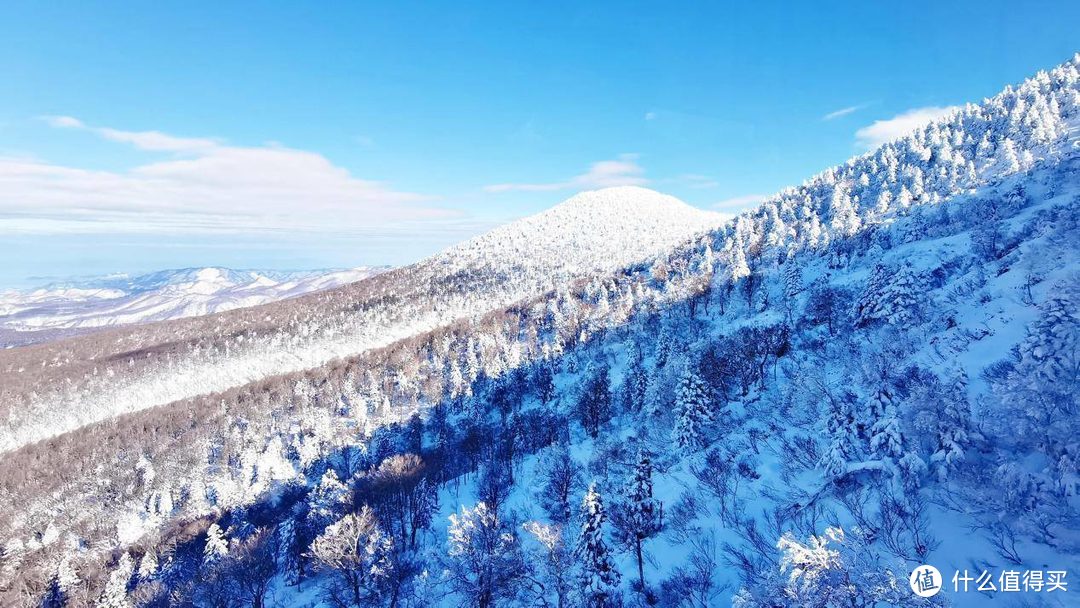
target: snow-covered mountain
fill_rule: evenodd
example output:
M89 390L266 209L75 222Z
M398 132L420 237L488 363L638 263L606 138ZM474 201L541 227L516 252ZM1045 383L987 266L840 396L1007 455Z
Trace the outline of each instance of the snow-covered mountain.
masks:
M504 273L511 268L516 268L526 275L550 277L581 276L590 273L611 271L651 257L682 243L691 235L719 227L725 221L722 215L690 206L676 198L643 187L625 186L582 192L543 212L495 229L434 256L431 262L450 271L487 269L495 273Z
M0 292L0 333L5 330L11 341L23 344L45 338L54 330L79 330L190 317L257 305L358 281L386 270L382 267L362 267L345 270L290 272L242 270L209 267L159 271L135 276L112 275L51 284L35 289Z
M280 605L510 606L579 605L776 607L1070 605L1069 594L1040 594L948 593L923 601L907 589L908 574L919 563L970 576L1078 571L1080 550L1077 342L1080 338L1080 62L1080 57L791 188L722 226L705 231L683 208L646 190L596 192L413 265L336 289L214 315L138 326L0 353L0 406L4 407L0 483L0 599L56 597L106 605L257 605L271 597ZM610 238L635 246L632 252L612 251ZM611 233L610 227L641 234L644 242Z
M241 386L256 380L315 368L334 360L353 356L527 299L622 264L639 261L723 223L720 215L695 209L675 199L643 188L616 188L581 194L539 215L526 218L410 266L388 271L366 280L269 305L237 309L217 315L132 328L105 340L94 337L48 343L0 356L0 372L10 377L12 400L21 400L33 391L35 405L8 418L0 435L0 449L8 449L116 415ZM40 365L45 360L48 373L70 378L44 396L27 371ZM55 408L58 399L71 405L60 418L45 423L32 413L37 408ZM102 377L102 362L114 370ZM163 340L171 345L166 351L155 346ZM139 358L125 357L125 353L140 352Z

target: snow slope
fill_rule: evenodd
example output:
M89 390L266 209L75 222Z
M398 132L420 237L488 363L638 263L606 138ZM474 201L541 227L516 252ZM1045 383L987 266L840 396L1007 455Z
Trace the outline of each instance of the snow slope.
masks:
M0 331L25 332L20 336L12 333L11 342L26 343L43 339L48 333L36 335L30 332L97 328L190 317L257 305L358 281L384 271L383 267L361 267L345 270L289 272L242 270L208 267L161 271L137 276L115 275L48 285L34 290L13 290L0 293Z
M580 194L546 212L518 221L422 261L349 286L267 306L233 310L234 316L207 318L198 338L211 344L179 352L161 352L154 347L161 342L178 343L181 334L172 327L146 325L114 340L93 342L93 347L113 350L79 351L79 344L71 343L76 356L53 354L68 349L68 343L55 343L40 352L49 363L34 364L15 352L6 365L0 351L0 373L15 374L24 385L38 394L30 375L44 367L51 374L70 364L82 366L86 375L78 382L48 383L54 392L41 399L33 395L31 406L9 416L0 435L0 450L10 449L117 415L228 389L270 377L310 369L392 343L547 292L574 279L644 259L722 224L721 215L692 208L675 198L646 189L618 187ZM136 350L145 353L138 361L125 357L129 364L101 374L99 362ZM258 319L259 339L244 337L230 318ZM215 277L207 276L190 284L203 291L212 291ZM62 414L46 421L35 413L59 408Z

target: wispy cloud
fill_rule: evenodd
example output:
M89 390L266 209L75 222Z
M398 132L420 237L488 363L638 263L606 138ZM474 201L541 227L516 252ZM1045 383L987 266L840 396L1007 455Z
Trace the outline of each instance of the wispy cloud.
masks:
M83 123L79 120L69 116L42 116L39 118L54 128L82 128L84 127Z
M866 107L866 104L860 104L839 109L822 116L822 121L829 121L849 115Z
M105 171L53 164L41 160L16 157L0 158L0 230L40 233L89 232L162 232L200 233L251 230L290 232L307 230L340 232L402 221L419 221L451 217L456 213L430 206L431 197L394 190L385 184L358 178L317 153L272 144L250 147L229 145L216 139L179 137L156 131L129 131L88 125L73 117L51 116L42 119L55 128L84 130L104 139L149 152L168 154L164 160L155 160L124 171Z
M116 142L129 144L141 150L165 152L195 152L208 150L220 146L219 142L212 139L202 138L187 138L177 137L156 131L126 131L103 127L90 127L78 119L68 116L46 116L41 118L54 128L78 129L92 132L105 139Z
M879 120L856 131L856 145L865 150L875 149L885 143L898 139L937 119L947 116L960 109L956 106L937 107L937 105L912 109L885 120Z
M484 191L495 193L514 191L526 191L533 192L577 189L581 190L630 185L643 185L649 182L643 175L644 170L637 162L637 154L621 154L617 159L594 162L586 172L563 181L540 183L504 183L485 186Z

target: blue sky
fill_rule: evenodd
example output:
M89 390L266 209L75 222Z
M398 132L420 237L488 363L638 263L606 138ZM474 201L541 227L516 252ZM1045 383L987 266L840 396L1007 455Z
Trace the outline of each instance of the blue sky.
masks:
M553 205L578 190L627 182L650 186L703 208L730 212L852 156L951 105L978 100L1080 51L1080 2L737 3L481 3L218 3L191 1L180 3L7 2L0 25L0 257L0 287L33 283L31 278L217 264L238 267L303 268L407 263L494 225Z

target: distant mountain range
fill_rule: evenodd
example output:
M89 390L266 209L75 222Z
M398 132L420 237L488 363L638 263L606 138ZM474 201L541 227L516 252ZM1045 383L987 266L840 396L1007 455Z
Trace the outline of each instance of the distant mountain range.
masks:
M361 267L344 270L282 271L254 270L237 270L215 267L164 270L140 275L116 274L52 283L36 289L0 292L0 346L27 344L62 335L100 328L196 316L262 304L358 281L384 271L387 267Z

